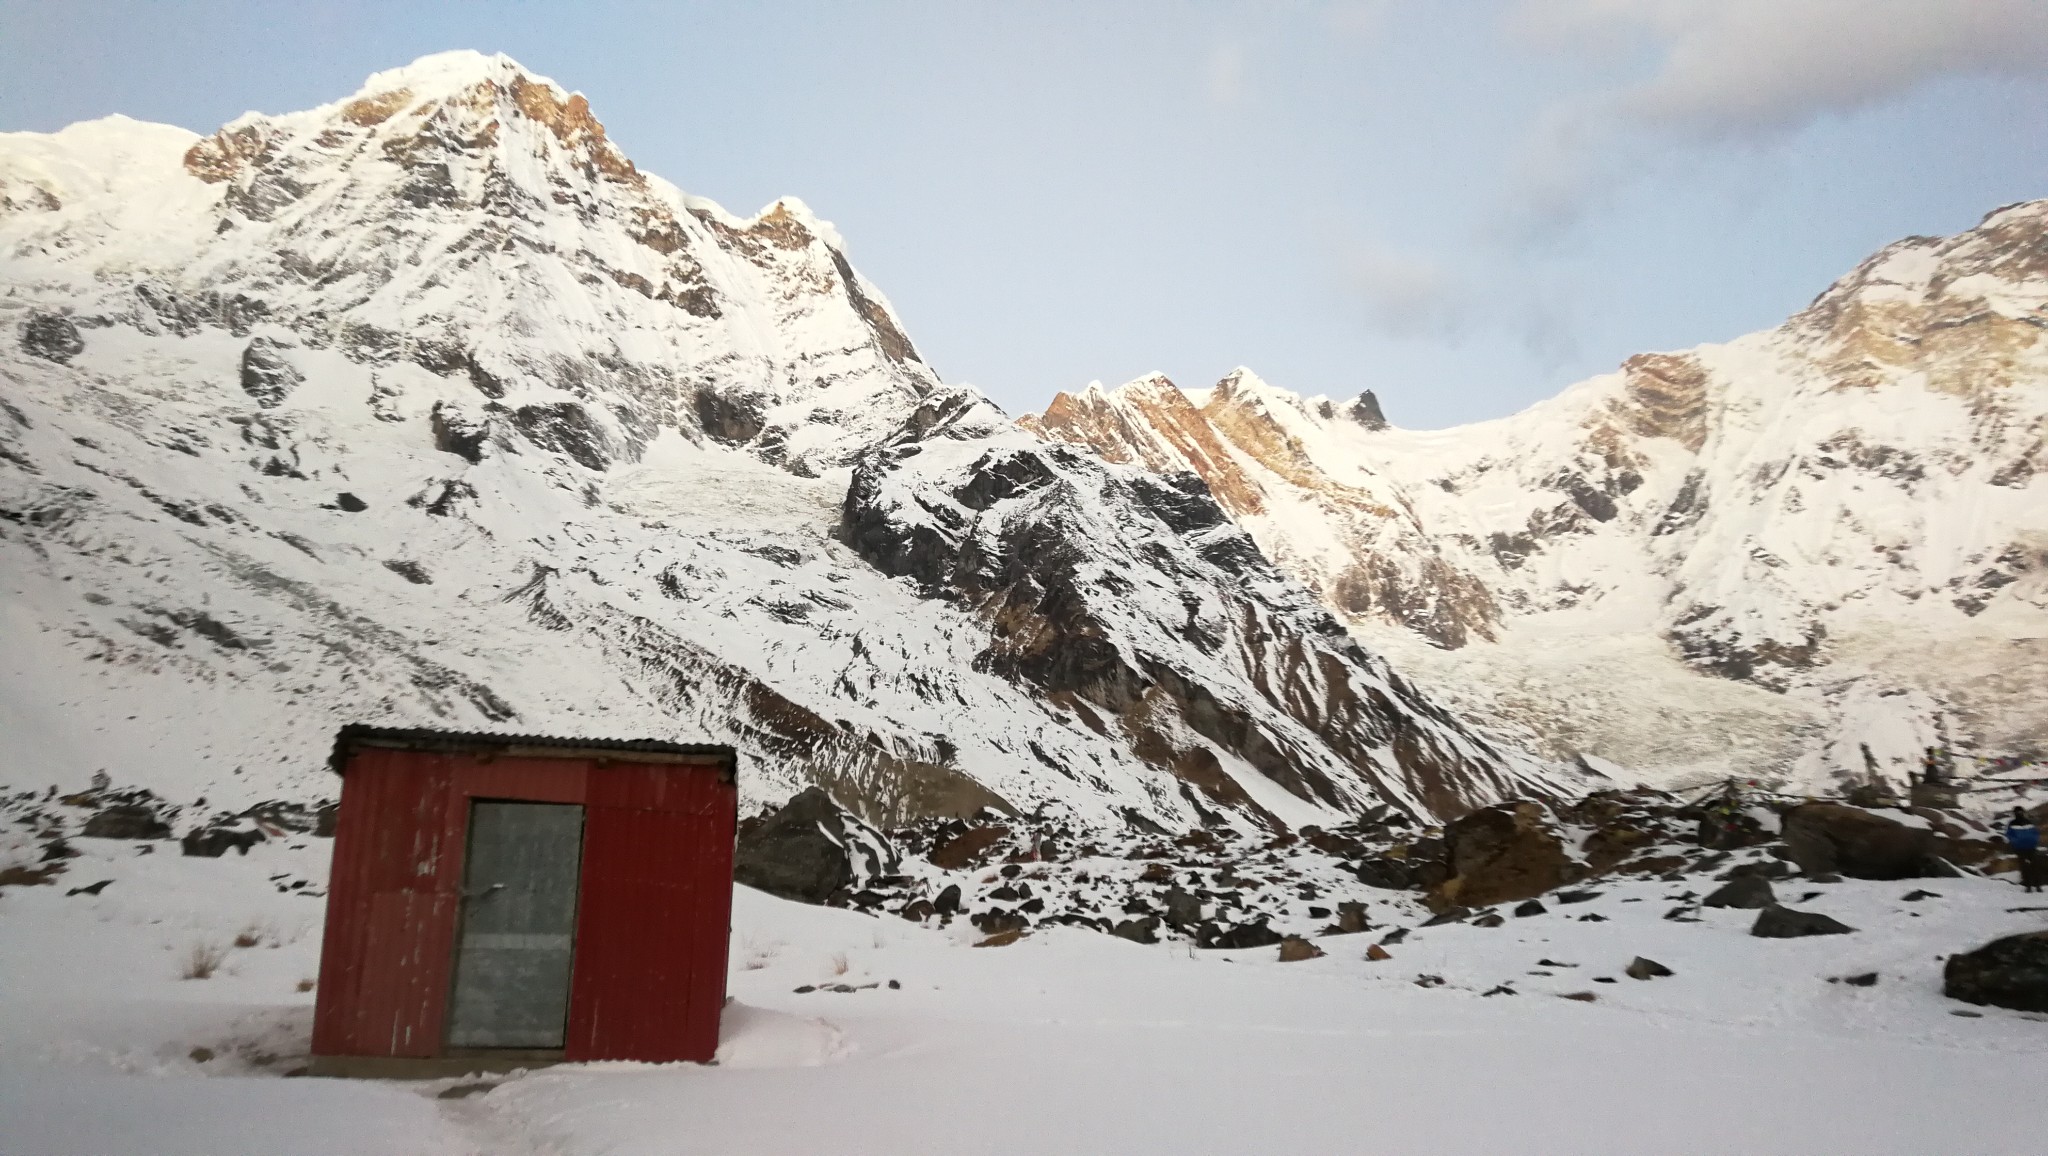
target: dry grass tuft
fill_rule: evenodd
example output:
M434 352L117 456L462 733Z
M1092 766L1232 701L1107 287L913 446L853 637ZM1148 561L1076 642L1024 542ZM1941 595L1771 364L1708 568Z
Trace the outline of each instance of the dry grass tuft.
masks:
M189 948L180 978L191 980L208 979L217 972L225 959L226 950L217 944L209 941L197 941Z

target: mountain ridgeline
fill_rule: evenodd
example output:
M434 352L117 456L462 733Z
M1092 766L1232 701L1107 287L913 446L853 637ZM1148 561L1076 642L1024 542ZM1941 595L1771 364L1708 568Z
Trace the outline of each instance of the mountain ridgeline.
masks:
M1370 393L1354 402L1299 397L1240 369L1210 388L1183 390L1160 377L1062 395L1024 423L1047 439L1166 476L1195 473L1276 564L1316 592L1357 633L1441 697L1554 758L1589 752L1664 781L1761 775L1815 790L1877 770L1900 783L1927 745L2000 755L2048 751L2048 348L2048 201L2001 208L1953 238L1908 238L1877 253L1782 326L1720 345L1631 357L1618 369L1508 418L1440 432L1390 428Z
M0 135L0 376L0 572L8 599L0 783L17 790L82 784L94 771L210 806L332 794L322 767L329 735L346 721L728 742L742 751L744 792L759 803L820 783L876 822L1004 809L1066 815L1087 827L1230 825L1264 831L1342 821L1379 805L1439 817L1507 796L1570 789L1570 773L1474 730L1367 651L1219 505L1210 485L1042 440L925 364L884 295L853 268L837 232L793 199L743 219L637 169L579 97L503 58L453 52L373 77L350 98L299 114L243 117L209 136L112 117L50 134Z

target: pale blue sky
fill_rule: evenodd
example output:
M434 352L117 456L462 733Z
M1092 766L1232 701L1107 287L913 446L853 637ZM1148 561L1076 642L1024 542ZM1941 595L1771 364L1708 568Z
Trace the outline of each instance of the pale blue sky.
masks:
M841 227L854 262L890 295L923 353L948 380L977 383L1014 412L1041 407L1054 391L1162 370L1186 385L1206 385L1240 362L1302 394L1378 391L1393 422L1420 428L1505 415L1638 351L1691 345L1775 324L1876 248L1905 234L1955 232L1998 205L2048 194L2048 4L2038 0L1401 0L1331 5L855 3L738 5L622 3L137 3L0 0L0 129L44 130L116 112L208 131L245 110L288 112L350 94L368 73L453 47L502 52L588 96L613 137L641 167L743 214L792 193Z

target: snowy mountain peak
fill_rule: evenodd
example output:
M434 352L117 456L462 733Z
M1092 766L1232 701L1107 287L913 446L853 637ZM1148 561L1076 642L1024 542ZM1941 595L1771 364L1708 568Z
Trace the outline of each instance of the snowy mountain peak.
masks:
M501 58L460 53L379 75L353 97L298 114L246 117L206 138L130 124L0 139L0 368L11 384L0 418L0 557L8 565L7 636L33 639L0 664L0 718L26 739L0 752L0 783L76 782L101 766L144 767L153 790L220 801L329 791L321 760L338 722L378 721L717 740L741 748L750 796L765 801L818 782L874 820L1045 808L1094 827L1219 825L1264 830L1333 822L1384 805L1446 816L1512 793L1555 793L1570 776L1469 729L1364 650L1298 585L1276 572L1198 479L1158 477L1030 437L974 390L941 385L883 295L851 266L837 233L795 197L741 219L636 169L579 98ZM136 725L79 733L78 701Z
M1584 751L1673 775L1772 774L1816 789L1865 771L1862 744L1901 782L1921 742L2000 752L2048 749L2036 688L2048 680L2048 440L2048 201L2001 208L1953 238L1909 237L1873 255L1780 328L1721 345L1642 355L1511 418L1443 432L1391 429L1370 392L1350 403L1300 398L1241 371L1188 396L1128 387L1094 399L1059 398L1027 428L1165 473L1195 471L1275 561L1432 687L1558 757Z

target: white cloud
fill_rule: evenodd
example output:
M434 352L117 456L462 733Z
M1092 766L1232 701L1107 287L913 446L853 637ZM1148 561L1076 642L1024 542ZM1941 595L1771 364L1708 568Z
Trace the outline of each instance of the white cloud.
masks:
M1546 47L1571 50L1615 66L1646 49L1653 66L1644 80L1571 99L1546 110L1528 139L1521 159L1526 211L1537 218L1566 216L1601 182L1622 177L1642 159L1628 153L1669 143L1761 140L1795 131L1825 117L1844 115L1881 104L1938 79L1963 76L2048 76L2048 3L2041 0L1525 0L1511 18L1515 29Z
M1420 256L1377 247L1357 246L1346 254L1344 273L1348 288L1364 303L1364 321L1374 331L1390 337L1450 339L1458 336L1464 324L1464 297L1456 278L1440 264Z

